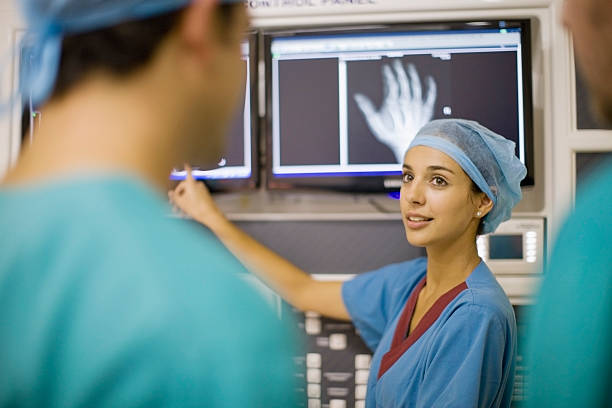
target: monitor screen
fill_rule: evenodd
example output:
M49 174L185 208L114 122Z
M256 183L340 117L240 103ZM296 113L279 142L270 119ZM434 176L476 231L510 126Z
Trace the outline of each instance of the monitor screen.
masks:
M252 188L256 188L258 177L256 136L257 130L257 100L255 90L257 64L256 42L256 36L252 35L249 40L242 43L242 58L246 81L241 102L235 112L228 128L228 133L226 137L226 146L224 154L220 157L216 168L205 168L197 163L192 163L194 178L204 180L210 189L214 191L223 191ZM182 169L175 169L170 176L171 180L183 180L186 172Z
M493 234L489 236L489 259L494 260L516 259L518 260L523 259L523 235L507 235Z
M529 21L509 21L426 23L300 31L279 31L265 33L267 61L267 115L268 187L274 188L314 187L353 191L380 191L399 188L403 154L419 128L431 120L445 118L461 118L475 120L516 143L516 155L527 165L529 174L524 184L533 185L532 158L533 134L532 130L531 75Z

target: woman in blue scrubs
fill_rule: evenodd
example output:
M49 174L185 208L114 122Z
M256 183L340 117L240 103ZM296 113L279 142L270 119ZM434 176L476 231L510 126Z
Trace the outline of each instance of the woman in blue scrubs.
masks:
M367 389L366 407L510 407L516 349L516 326L512 307L492 273L476 252L476 235L494 231L499 224L510 217L511 210L521 197L520 183L527 171L516 157L514 143L471 121L451 119L433 121L421 129L411 144L404 158L400 206L407 239L411 245L427 248L427 257L384 267L379 270L362 274L347 282L320 282L255 241L229 222L215 205L204 186L190 178L179 185L170 195L171 200L189 215L209 227L242 262L297 308L353 322L366 343L374 352Z

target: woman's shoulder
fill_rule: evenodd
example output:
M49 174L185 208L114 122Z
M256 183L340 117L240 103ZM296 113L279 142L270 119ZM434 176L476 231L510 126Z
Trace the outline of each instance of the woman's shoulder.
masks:
M387 265L375 270L359 274L354 278L344 283L343 288L343 293L345 297L351 294L357 294L361 297L365 291L385 299L385 302L389 304L402 304L413 289L426 274L426 267L427 263L425 258L417 258L412 260Z
M466 280L467 289L462 292L458 298L457 308L467 308L473 311L477 311L483 318L497 318L503 321L509 321L514 322L514 311L506 294L501 286L493 274L483 261Z
M391 264L386 265L375 271L380 272L392 275L395 274L409 274L422 273L426 272L427 264L427 257L420 257L409 260Z
M410 260L391 264L384 266L379 269L369 272L373 277L401 285L406 285L410 286L412 282L417 282L425 276L427 267L427 260L424 256Z

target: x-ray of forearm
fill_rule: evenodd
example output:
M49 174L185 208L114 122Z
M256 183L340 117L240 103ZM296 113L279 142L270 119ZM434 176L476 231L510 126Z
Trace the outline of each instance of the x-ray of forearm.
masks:
M382 70L384 89L384 95L381 107L377 110L369 98L359 93L355 94L354 98L367 123L369 128L378 141L384 144L392 150L398 162L402 163L404 154L419 129L431 120L437 95L437 85L432 77L426 77L427 92L424 97L421 81L414 64L407 64L407 72L400 60L396 59L391 66L384 64Z

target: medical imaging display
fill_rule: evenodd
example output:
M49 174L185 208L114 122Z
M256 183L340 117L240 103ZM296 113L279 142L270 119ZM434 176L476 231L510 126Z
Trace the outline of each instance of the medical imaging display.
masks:
M225 153L220 157L216 168L205 168L197 163L190 163L194 170L193 174L195 178L210 180L207 184L214 189L224 180L238 182L242 180L253 178L256 172L254 166L255 158L253 152L254 142L253 142L251 113L252 109L251 71L252 59L249 55L250 44L245 42L242 47L243 78L246 78L239 104L228 127L228 132L225 139ZM171 173L171 179L180 180L185 178L185 171L177 169ZM206 152L202 152L204 157ZM201 136L205 138L206 134Z
M494 131L516 142L518 155L519 138L518 119L517 59L514 52L494 52L478 53L457 53L447 60L428 55L413 55L369 61L347 62L348 105L349 163L374 163L401 162L409 143L421 127L433 119L452 118L463 118L477 121ZM419 72L428 75L423 77Z
M390 26L385 29L358 29L320 33L304 32L267 34L268 59L269 135L269 187L276 188L303 186L333 186L367 184L363 176L379 176L378 190L386 177L399 175L404 153L419 129L432 119L459 118L475 120L516 143L516 155L530 168L529 155L532 142L531 119L531 83L529 46L525 44L529 22L452 23L437 25Z

